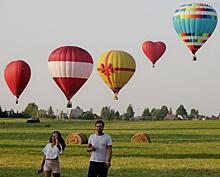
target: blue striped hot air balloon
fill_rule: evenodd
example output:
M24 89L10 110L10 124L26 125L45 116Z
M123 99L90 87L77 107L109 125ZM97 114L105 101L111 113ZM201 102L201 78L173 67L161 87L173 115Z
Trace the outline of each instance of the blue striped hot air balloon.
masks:
M179 36L182 40L187 46L189 48L193 55L193 60L197 60L195 55L196 53L201 47L209 38L212 34L217 24L217 14L214 8L207 4L197 3L195 4L189 4L183 5L176 10L174 15L173 18L173 24L175 29Z

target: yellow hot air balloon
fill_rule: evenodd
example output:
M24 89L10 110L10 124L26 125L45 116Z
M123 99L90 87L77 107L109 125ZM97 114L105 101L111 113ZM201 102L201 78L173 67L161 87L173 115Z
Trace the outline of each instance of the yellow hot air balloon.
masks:
M105 52L98 60L97 69L100 76L108 86L114 93L115 94L114 99L118 99L117 95L122 87L128 82L133 75L135 71L136 66L134 58L128 53L123 51L116 50L112 50L112 51Z

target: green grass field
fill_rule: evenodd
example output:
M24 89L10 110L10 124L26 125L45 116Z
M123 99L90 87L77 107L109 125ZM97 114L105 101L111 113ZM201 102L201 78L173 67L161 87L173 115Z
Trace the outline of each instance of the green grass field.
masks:
M120 122L106 122L105 133L111 134L113 141L113 153L112 166L109 172L109 177L198 177L220 177L220 121L142 121L130 122L122 121ZM42 149L48 141L51 132L55 130L59 130L65 139L69 133L76 132L82 133L88 136L94 132L94 122L90 121L71 121L49 120L42 120L40 124L26 124L24 119L0 119L0 177L32 177L43 176L36 173L40 166L42 157ZM68 145L64 153L61 157L61 177L86 177L89 163L89 155L86 151L86 145ZM151 144L141 144L135 145L130 143L131 137L138 132L144 132L149 134L151 138ZM45 126L50 124L50 128Z

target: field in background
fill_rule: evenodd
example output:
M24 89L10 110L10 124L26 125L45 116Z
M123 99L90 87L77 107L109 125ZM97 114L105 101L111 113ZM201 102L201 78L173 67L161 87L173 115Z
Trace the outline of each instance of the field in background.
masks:
M187 177L220 177L220 121L138 121L132 122L122 121L120 122L106 122L105 133L111 134L113 141L113 153L112 166L109 172L109 177ZM58 129L64 137L73 132L77 132L82 133L88 136L94 132L94 122L90 121L74 121L52 120L42 120L40 124L26 124L24 119L17 120L15 119L0 119L0 177L32 177L43 176L36 173L40 167L42 156L41 152L43 148L48 141L51 132ZM72 145L67 147L64 153L61 157L61 163L62 177L86 177L89 163L89 155L86 151L86 145ZM138 132L144 132L150 135L151 139L151 143L146 145L135 145L130 143L131 137Z

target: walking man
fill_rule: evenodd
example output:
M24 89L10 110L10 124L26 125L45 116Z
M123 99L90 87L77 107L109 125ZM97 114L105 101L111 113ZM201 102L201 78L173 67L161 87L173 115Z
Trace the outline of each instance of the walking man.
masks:
M104 122L101 120L99 120L95 122L96 132L95 134L90 135L88 142L87 151L91 153L89 170L88 173L88 177L107 177L108 170L111 165L112 151L112 140L110 135L106 134L103 133L104 127Z

